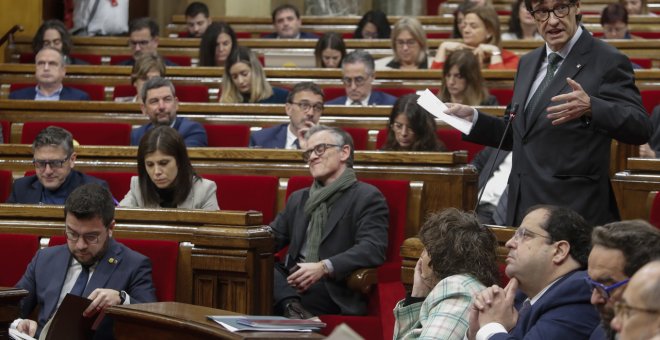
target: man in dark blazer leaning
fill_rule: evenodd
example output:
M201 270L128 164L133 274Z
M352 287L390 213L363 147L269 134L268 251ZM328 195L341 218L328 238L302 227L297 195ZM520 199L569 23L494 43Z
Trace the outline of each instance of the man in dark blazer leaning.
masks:
M593 224L603 224L620 218L609 178L610 147L612 138L627 144L643 144L650 138L652 131L651 124L641 102L641 97L635 83L631 64L628 58L609 45L591 36L580 24L580 0L525 0L526 9L531 12L546 43L521 58L516 76L512 103L518 104L517 116L504 139L504 149L513 151L512 171L509 180L507 224L517 226L528 208L539 203L570 206ZM503 135L507 120L515 118L506 114L504 120L481 113L468 106L449 104L449 113L473 122L472 129L464 139L496 147Z
M63 80L66 74L66 66L62 52L52 47L45 47L39 51L35 57L35 79L38 81L36 87L27 87L10 93L9 99L22 100L90 100L89 94L74 88L66 87L62 85Z
M312 187L293 192L284 209L270 225L274 234L278 251L288 245L288 250L283 263L277 263L274 272L274 301L275 313L291 318L309 318L315 315L327 314L364 315L367 311L365 297L349 288L346 283L347 277L355 270L367 267L375 267L383 263L388 242L388 208L384 197L375 187L357 180L352 168L354 151L351 137L341 129L319 125L310 129L307 135L306 150L303 154L314 180Z
M345 56L342 62L342 81L345 86L346 96L342 96L331 100L326 103L329 105L355 105L359 106L380 105L392 105L396 102L397 98L384 92L373 90L373 82L375 79L375 63L373 58L367 51L361 50L355 50Z

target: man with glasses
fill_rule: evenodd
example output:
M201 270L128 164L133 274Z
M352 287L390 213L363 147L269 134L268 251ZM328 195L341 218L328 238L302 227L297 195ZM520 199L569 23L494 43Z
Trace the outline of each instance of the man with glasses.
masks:
M342 62L342 80L345 86L346 96L342 96L329 101L327 105L355 105L359 106L380 105L393 105L397 98L384 92L372 90L372 84L375 78L375 66L373 57L367 52L363 50L357 50L348 53Z
M492 146L504 140L503 149L512 151L512 166L509 178L506 225L518 226L527 209L536 204L551 204L570 207L594 225L602 225L619 219L617 204L610 182L609 168L612 139L629 144L641 145L651 138L652 126L641 101L629 59L607 43L595 38L580 25L581 5L579 0L525 0L525 6L535 19L538 33L545 39L545 44L520 58L511 103L518 108L515 115L507 114L503 119L480 112L468 106L450 103L447 112L472 122L472 129L464 138L469 141ZM514 117L510 127L504 137L505 125Z
M588 276L587 281L592 290L591 302L600 313L601 323L590 339L606 339L611 340L615 339L615 334L610 325L614 316L614 306L620 300L623 293L627 290L629 278L644 265L655 258L660 258L660 230L642 220L614 222L606 225L594 228L592 235L592 248L588 261Z
M33 163L35 167L35 174L18 179L12 184L12 191L6 202L22 204L45 204L62 205L72 191L83 184L92 183L97 183L107 187L107 182L91 176L86 175L73 169L75 164L76 156L73 147L73 137L67 130L54 126L49 126L40 132L36 137L32 145L33 157Z
M640 270L633 275L628 284L628 288L623 294L622 300L615 304L616 315L612 322L612 328L616 330L620 340L634 340L641 339L660 340L660 259L656 259L643 266Z
M277 251L288 245L288 250L283 262L276 263L274 273L274 308L276 314L292 318L307 318L323 314L363 315L367 312L365 296L347 287L346 279L354 271L361 268L376 267L384 262L388 241L388 208L384 197L374 186L357 181L353 167L353 144L351 136L341 129L319 125L310 129L306 136L307 144L303 157L314 180L312 187L299 190L291 194L284 209L270 225L275 238Z
M78 295L93 300L85 311L82 316L93 317L106 308L113 305L152 302L156 301L151 272L151 264L148 258L113 240L112 235L115 224L114 215L115 208L112 196L108 190L97 184L86 184L73 191L67 200L64 209L66 245L48 247L37 252L16 287L27 290L30 294L21 301L21 318L11 325L21 332L38 337L44 326L54 314L67 294ZM112 338L112 324L110 318L105 318L99 326L94 338L99 339ZM39 313L37 322L27 319L38 306Z
M491 286L475 296L471 307L468 339L489 340L508 339L587 339L598 324L598 314L590 303L591 289L585 282L592 227L577 213L567 208L544 205L531 207L513 237L505 243L509 251L506 261L506 273L511 279L506 287Z
M295 85L288 95L285 107L286 113L289 117L290 122L253 132L250 138L250 147L265 148L296 149L305 148L305 142L304 135L309 129L318 124L324 108L324 96L323 92L319 86L312 82L302 82Z
M129 36L128 45L132 52L132 58L124 60L118 63L118 65L126 65L130 66L134 65L139 56L143 54L157 54L157 50L159 42L159 26L154 20L148 17L133 19L129 26ZM178 66L176 63L172 62L165 58L164 58L166 66Z

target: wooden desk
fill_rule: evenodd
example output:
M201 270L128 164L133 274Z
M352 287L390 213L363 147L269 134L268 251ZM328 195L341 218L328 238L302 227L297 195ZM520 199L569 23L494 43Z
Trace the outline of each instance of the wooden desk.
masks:
M9 339L8 329L10 325L15 319L19 317L20 313L19 303L22 298L29 294L26 290L16 288L0 287L0 340Z
M116 340L155 338L160 340L197 339L285 339L300 338L323 339L322 335L315 333L283 332L246 332L232 333L213 321L207 319L207 315L241 315L229 311L175 302L159 302L155 303L140 304L110 307L106 312L108 316L115 320L114 328Z

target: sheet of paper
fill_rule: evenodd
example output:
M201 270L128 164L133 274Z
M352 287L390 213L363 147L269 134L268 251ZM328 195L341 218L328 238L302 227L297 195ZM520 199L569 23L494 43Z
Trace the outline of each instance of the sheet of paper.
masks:
M416 92L421 96L417 100L418 105L419 105L434 116L438 118L465 134L469 134L472 126L472 123L463 119L453 116L445 114L444 111L447 110L447 106L428 89Z

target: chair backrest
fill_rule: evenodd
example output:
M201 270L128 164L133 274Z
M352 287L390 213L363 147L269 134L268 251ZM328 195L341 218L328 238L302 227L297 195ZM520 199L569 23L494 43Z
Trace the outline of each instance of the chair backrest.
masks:
M497 101L498 101L499 105L505 106L510 104L512 99L513 93L513 89L499 88L494 88L489 90L490 94L496 97Z
M26 270L31 260L39 248L39 237L35 235L11 234L0 234L0 258L5 259L1 272L0 279L0 287L14 287L18 282Z
M324 96L324 101L327 102L333 99L346 95L345 88L343 87L325 87L321 90L323 90Z
M306 188L311 186L313 182L313 178L310 176L293 176L289 178L287 184L286 195L285 197L287 201L289 197L293 192L301 189Z
M178 260L178 252L179 246L178 242L173 241L157 240L133 239L117 238L116 240L131 249L149 258L152 266L152 278L154 286L156 290L156 296L158 301L174 301L176 297L176 288ZM67 243L65 237L59 235L57 236L52 236L49 241L49 247Z
M177 98L181 102L189 102L208 103L209 101L208 87L203 85L176 85L175 88Z
M62 85L69 87L77 89L82 91L88 94L91 100L96 101L105 101L105 89L104 85L96 84L81 84L75 83L71 84L69 83L65 83ZM37 83L15 83L10 85L10 93L24 88L31 87L35 87Z
M3 140L1 141L5 144L8 144L10 141L11 129L11 125L9 121L3 121L0 121L0 125L2 129L2 134Z
M187 56L168 56L164 58L180 66L191 66L191 58ZM132 55L114 55L110 57L110 65L116 65L124 61L132 58Z
M653 191L649 193L649 200L650 204L646 204L650 207L649 212L649 223L660 229L660 196L657 191Z
M215 125L205 124L204 127L207 133L209 147L249 147L250 129L250 125Z
M451 151L466 150L468 153L468 163L471 162L475 155L485 147L482 145L465 141L462 140L462 136L460 131L453 129L443 128L437 130L438 137L446 146L447 150Z
M366 150L368 143L368 133L369 129L365 128L349 127L344 127L343 130L350 134L353 140L355 150Z
M86 174L106 181L108 184L111 193L116 200L121 201L130 190L130 181L132 176L137 176L137 174L129 172L95 171L87 171Z
M263 216L263 224L269 224L274 218L279 182L277 176L249 176L235 175L205 174L203 177L216 183L218 187L217 192L218 203L221 209L226 210L238 210L245 211L250 210L261 211Z
M654 61L650 58L630 58L630 60L631 62L640 66L645 69L649 69L652 68L652 61Z
M642 99L643 104L646 110L649 115L651 114L655 106L660 105L660 90L656 89L648 89L640 91Z
M388 133L388 129L382 129L378 131L376 142L376 150L381 150L386 142L387 140Z
M92 65L102 65L102 56L100 55L85 54L71 53L70 57L82 60ZM21 53L19 57L19 63L35 63L35 55L32 53Z
M13 178L12 173L10 170L0 170L0 203L5 203L10 194L13 182Z
M74 139L81 145L109 145L128 146L130 143L131 125L126 123L108 123L86 122L24 122L23 129L21 135L21 144L32 144L36 136L45 128L52 125L66 129L72 134Z

